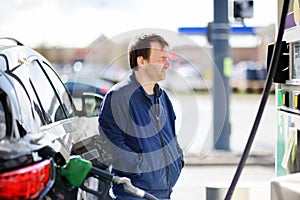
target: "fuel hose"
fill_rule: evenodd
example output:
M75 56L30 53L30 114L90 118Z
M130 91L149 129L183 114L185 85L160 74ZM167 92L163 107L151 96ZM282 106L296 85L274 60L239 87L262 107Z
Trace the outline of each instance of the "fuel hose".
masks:
M241 174L246 162L258 128L268 99L274 76L277 70L277 66L279 61L280 51L281 53L282 40L284 32L285 24L285 20L287 15L289 4L289 0L284 0L283 5L281 16L279 29L278 30L277 37L276 41L274 45L274 49L272 55L269 65L268 69L269 68L266 81L264 87L260 103L255 120L252 127L249 137L243 152L234 176L231 183L230 187L229 187L225 197L225 200L230 200L234 191Z

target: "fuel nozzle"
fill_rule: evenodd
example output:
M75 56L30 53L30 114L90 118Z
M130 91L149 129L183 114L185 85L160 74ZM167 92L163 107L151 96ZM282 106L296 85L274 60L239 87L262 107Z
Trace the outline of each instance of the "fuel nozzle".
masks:
M72 186L76 187L80 187L83 182L87 176L89 172L92 168L93 167L91 163L91 162L81 158L80 156L72 156L68 162L62 167L60 169L62 177L63 176L67 179Z
M83 184L84 180L89 177L93 177L99 180L103 180L113 182L116 184L123 184L124 190L128 193L145 199L152 200L157 200L157 198L150 194L136 187L131 184L131 180L129 178L123 177L114 176L107 171L103 170L93 167L91 162L82 158L79 156L72 156L66 164L60 170L62 175L68 180L71 185L75 187L79 187L84 190L97 196L100 195L95 191L88 188Z

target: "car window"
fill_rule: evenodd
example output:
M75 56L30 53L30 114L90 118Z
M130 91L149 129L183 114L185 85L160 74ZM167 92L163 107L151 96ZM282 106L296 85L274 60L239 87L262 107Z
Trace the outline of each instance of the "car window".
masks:
M48 80L48 79L45 75L38 61L36 60L30 63L29 67L30 79L32 83L32 84L41 104L43 109L52 122L61 120L67 118L62 106L61 106L60 102L55 93L51 84Z
M60 99L64 109L67 115L67 117L71 117L74 116L74 108L72 102L71 97L67 91L63 83L55 71L45 63L41 63L48 77L51 81L56 92Z
M20 105L20 111L22 122L25 127L24 128L26 130L38 130L39 127L46 124L50 119L48 121L46 115L42 108L39 100L36 95L36 94L33 89L31 80L29 76L29 70L27 65L22 65L18 67L11 73L13 77L12 81L16 91L19 91L15 94L17 95L19 100L18 102ZM27 126L31 125L33 126L33 123L35 127L26 127Z

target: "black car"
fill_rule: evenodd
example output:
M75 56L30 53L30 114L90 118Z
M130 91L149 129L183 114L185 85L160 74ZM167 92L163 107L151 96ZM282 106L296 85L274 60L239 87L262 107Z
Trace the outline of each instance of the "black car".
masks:
M15 39L7 38L0 38L0 199L39 199L45 196L51 198L77 199L75 198L85 199L85 192L71 188L64 189L61 184L57 186L55 167L64 165L70 158L72 154L82 153L82 149L90 152L91 148L83 148L80 144L84 141L98 135L97 126L90 129L87 124L81 125L83 121L92 119L95 121L97 117L97 106L102 101L101 96L94 94L82 94L83 107L81 111L76 110L73 100L69 92L52 66L42 55L30 48L23 45ZM92 157L96 154L91 154L85 152L91 160L95 159L99 161L98 157ZM79 146L81 150L74 149L75 146ZM97 156L101 155L101 152L97 152ZM92 149L93 151L99 151L99 149ZM85 147L89 146L86 142Z

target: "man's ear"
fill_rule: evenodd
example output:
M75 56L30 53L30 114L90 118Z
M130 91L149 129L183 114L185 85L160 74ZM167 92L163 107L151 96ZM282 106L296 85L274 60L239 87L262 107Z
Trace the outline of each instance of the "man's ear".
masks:
M144 59L143 56L138 56L137 58L137 62L138 66L142 66L146 63L144 63Z

